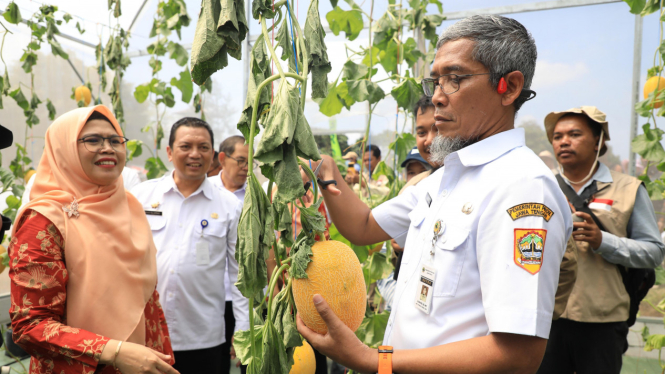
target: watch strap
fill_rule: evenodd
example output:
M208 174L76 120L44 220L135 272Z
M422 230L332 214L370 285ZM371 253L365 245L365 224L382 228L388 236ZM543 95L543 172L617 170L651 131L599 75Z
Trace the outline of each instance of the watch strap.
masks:
M392 362L393 346L379 346L378 351L379 358L378 363L378 374L392 374Z

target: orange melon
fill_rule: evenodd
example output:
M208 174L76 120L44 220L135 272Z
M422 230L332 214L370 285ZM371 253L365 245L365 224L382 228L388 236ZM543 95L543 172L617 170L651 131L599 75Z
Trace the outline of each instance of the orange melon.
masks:
M308 343L307 341L303 341L303 345L296 348L294 352L294 364L290 370L289 374L315 374L316 368L316 363L313 349Z
M32 169L28 171L27 171L24 177L24 180L26 184L28 183L30 179L36 172L36 170Z
M646 100L651 92L655 92L656 97L659 91L665 89L665 78L663 77L654 76L648 79L644 86L643 93ZM659 108L663 105L663 101L660 100L653 103L654 108Z
M86 86L82 85L82 86L77 87L75 91L75 98L77 102L81 101L87 106L90 104L91 100L91 94L90 89Z
M367 298L365 282L361 266L357 257L352 249L342 242L332 240L315 243L312 247L313 257L306 270L308 278L294 279L292 288L295 302L301 318L308 327L318 333L327 334L327 326L316 310L313 301L313 296L318 293L325 299L333 311L351 330L355 331L361 324L365 314Z

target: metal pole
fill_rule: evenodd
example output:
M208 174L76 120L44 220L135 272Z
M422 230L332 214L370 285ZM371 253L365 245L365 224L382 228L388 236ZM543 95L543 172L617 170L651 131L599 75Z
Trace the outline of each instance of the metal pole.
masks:
M632 86L631 103L631 123L630 132L628 175L635 176L636 155L632 150L632 140L637 136L638 122L638 115L635 109L636 105L640 99L640 76L641 64L643 24L642 18L639 14L635 16L634 45Z

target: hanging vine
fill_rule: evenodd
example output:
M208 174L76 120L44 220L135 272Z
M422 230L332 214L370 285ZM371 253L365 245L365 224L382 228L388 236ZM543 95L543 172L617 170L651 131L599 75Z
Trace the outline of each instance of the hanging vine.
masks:
M155 121L143 128L141 132L151 132L154 142L151 147L146 147L152 156L146 160L145 167L149 179L161 176L168 170L156 152L161 148L161 142L164 137L162 122L167 108L172 108L176 103L172 88L178 89L181 93L181 100L185 103L190 103L192 99L193 87L190 71L186 66L189 59L188 51L180 44L168 38L174 31L180 40L182 27L189 26L190 20L183 0L161 0L158 5L150 35L155 41L148 46L148 51L151 55L149 64L152 69L152 77L151 81L135 87L134 96L139 103L144 103L149 97L155 108ZM162 57L168 53L170 59L174 60L178 65L185 68L177 77L173 77L170 81L162 81L159 77L159 73L162 69ZM131 159L140 155L144 144L140 141L131 141L128 145Z

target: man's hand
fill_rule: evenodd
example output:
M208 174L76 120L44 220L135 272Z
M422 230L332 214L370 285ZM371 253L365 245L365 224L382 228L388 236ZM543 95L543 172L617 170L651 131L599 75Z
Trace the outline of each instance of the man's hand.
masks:
M337 169L337 165L332 157L326 155L322 155L322 160L316 162L312 160L311 165L312 172L316 170L319 164L323 163L322 164L318 171L318 176L322 181L329 180L334 180L334 175L333 170ZM334 185L328 185L326 191L334 196L337 196L341 194L341 191ZM301 168L301 175L304 185L308 182L317 183L316 179L312 182L310 175ZM303 196L304 202L310 202L307 200L311 200L306 196ZM307 163L309 161L303 160Z
M588 214L583 212L575 212L574 214L584 219L584 222L573 222L573 230L572 236L575 241L580 241L587 242L594 250L598 249L602 241L602 232L596 224L592 217Z
M399 245L395 240L396 239L391 239L391 246L393 250L393 251L398 252L403 252L404 248Z
M296 322L298 330L301 334L313 347L326 356L348 368L365 373L376 373L378 366L378 352L365 345L356 337L355 333L336 316L322 296L317 294L313 296L313 301L318 312L328 327L328 332L324 335L318 334L306 326L298 314Z

